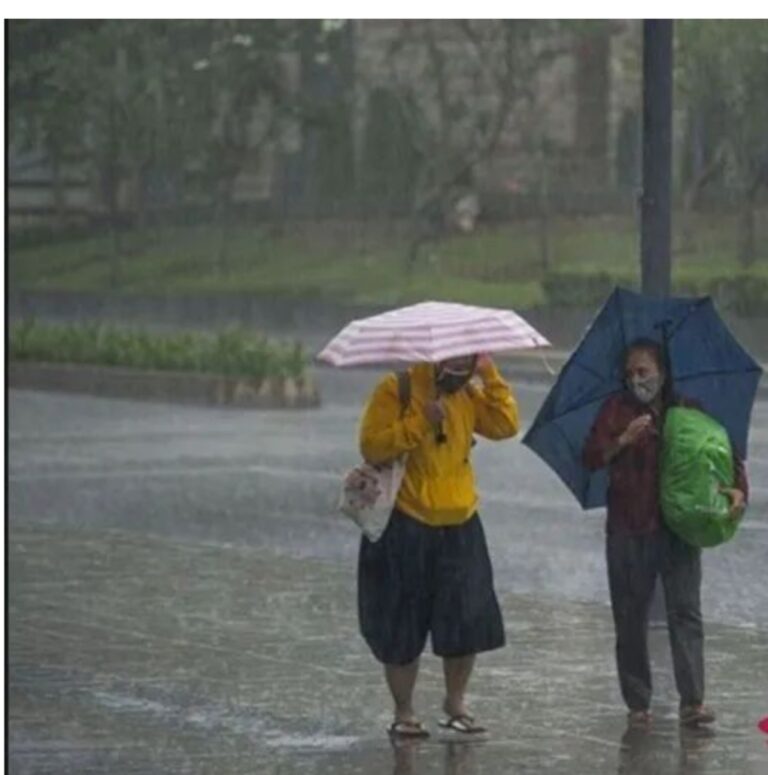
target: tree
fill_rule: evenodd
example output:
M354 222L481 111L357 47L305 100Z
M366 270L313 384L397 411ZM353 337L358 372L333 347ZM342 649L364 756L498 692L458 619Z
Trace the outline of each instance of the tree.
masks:
M348 20L304 20L298 26L300 84L298 93L294 95L294 111L300 122L302 133L302 158L304 170L305 200L311 213L329 213L349 204L355 192L355 164L353 135L354 81L354 27Z
M13 23L10 32L11 135L16 141L45 150L51 162L56 192L61 161L73 156L93 175L98 201L103 206L113 237L111 276L113 285L120 279L123 248L120 236L125 188L129 188L140 226L145 215L145 175L152 165L161 165L180 148L181 136L173 130L186 124L179 116L178 89L170 88L178 79L172 63L178 58L169 39L170 22L107 21L84 22L54 21L27 21Z
M82 130L83 113L88 89L85 77L88 70L85 59L80 53L83 41L102 23L91 21L15 20L9 22L8 35L9 50L8 95L9 140L22 149L42 149L50 160L55 209L58 220L63 221L65 213L63 182L63 168L66 161L81 157L84 152L84 138Z
M604 185L608 172L608 151L610 108L610 63L612 22L602 21L585 21L572 25L574 35L576 110L576 145L580 158L582 176L592 184Z
M441 233L444 227L446 210L472 186L476 169L493 154L513 121L521 123L536 98L536 75L564 51L565 43L556 22L455 20L451 21L402 21L394 30L388 45L385 81L389 92L399 103L403 126L415 160L410 208L410 264L416 260L423 244Z
M287 108L279 55L296 46L296 23L265 20L187 20L165 21L108 20L96 22L16 22L11 25L10 68L12 135L45 149L55 164L68 153L83 157L98 182L98 190L113 236L112 280L115 285L120 279L123 248L120 237L126 206L140 231L147 225L149 206L160 198L182 200L192 172L200 169L200 189L210 203L222 236L215 262L220 271L226 271L227 243L235 179L245 166L258 164L261 151L274 134L278 116ZM178 192L172 198L167 189Z
M694 208L697 193L720 172L738 189L741 205L739 258L746 267L756 259L755 209L759 192L768 185L768 36L768 23L757 21L683 21L678 24L679 78L681 96L689 112L709 120L706 125L709 131L707 153L689 191L689 208Z
M410 210L418 161L418 157L409 137L409 117L415 109L412 105L404 106L402 98L386 86L375 86L367 96L361 158L360 183L361 195L367 211L372 212L379 217L396 215Z
M228 236L230 232L235 179L248 164L256 165L265 147L274 137L283 114L289 111L281 64L281 54L296 48L296 23L267 20L217 20L198 23L200 35L194 46L189 78L185 81L189 119L196 128L196 141L193 155L199 162L202 172L201 181L210 194L220 235L217 263L218 270L226 273Z

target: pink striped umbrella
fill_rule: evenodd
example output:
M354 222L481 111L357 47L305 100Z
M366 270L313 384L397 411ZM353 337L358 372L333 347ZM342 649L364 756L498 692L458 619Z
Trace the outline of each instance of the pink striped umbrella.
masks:
M441 302L424 302L349 323L317 356L318 360L339 367L404 362L408 363L429 362L435 363L449 358L480 353L495 353L550 345L549 341L513 311Z

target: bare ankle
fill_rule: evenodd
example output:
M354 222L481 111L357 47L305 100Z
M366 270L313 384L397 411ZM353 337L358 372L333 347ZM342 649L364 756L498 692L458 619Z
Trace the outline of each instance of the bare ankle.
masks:
M463 697L456 698L446 697L443 704L444 713L450 717L459 717L468 715Z
M412 706L395 706L394 716L396 721L405 722L411 722L416 720L416 715Z

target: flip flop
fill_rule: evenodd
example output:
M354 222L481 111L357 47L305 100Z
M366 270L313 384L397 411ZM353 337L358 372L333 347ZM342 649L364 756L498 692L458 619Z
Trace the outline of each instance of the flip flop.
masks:
M475 723L474 718L468 715L451 716L438 722L439 727L444 730L459 733L460 735L473 736L483 735L487 732L486 728Z
M429 737L429 732L424 728L420 722L416 721L394 721L387 730L391 738L396 739L424 739Z

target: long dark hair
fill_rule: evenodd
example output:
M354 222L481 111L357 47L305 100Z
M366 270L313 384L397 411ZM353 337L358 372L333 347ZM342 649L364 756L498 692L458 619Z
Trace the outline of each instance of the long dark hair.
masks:
M662 413L676 402L670 362L667 348L662 344L650 338L638 338L629 344L624 351L621 364L623 378L630 355L636 352L644 352L650 355L655 361L664 378L661 391Z

